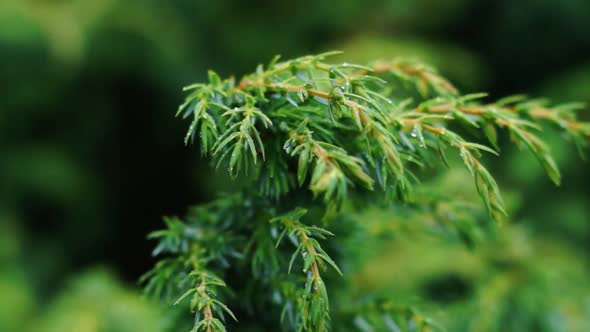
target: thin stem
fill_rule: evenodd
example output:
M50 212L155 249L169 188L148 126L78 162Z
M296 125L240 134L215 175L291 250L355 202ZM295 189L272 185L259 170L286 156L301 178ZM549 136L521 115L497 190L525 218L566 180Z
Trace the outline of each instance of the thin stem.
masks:
M213 320L213 316L211 308L211 301L210 296L206 293L206 288L207 284L205 279L203 275L201 284L197 287L199 295L200 296L206 299L207 299L206 304L203 309L204 319L207 323L207 332L212 332L211 323Z
M444 114L454 110L460 111L465 114L479 116L484 115L485 109L494 108L500 111L500 112L515 113L516 109L513 107L498 107L492 104L484 105L475 107L473 106L459 106L451 104L444 104L425 108L419 107L408 112ZM555 112L547 108L540 107L538 108L534 108L528 111L528 113L533 119L548 120L556 120ZM567 126L575 130L579 128L580 124L578 122L562 119L558 119L564 122ZM497 119L496 122L501 125L507 125L506 121L501 119Z
M316 257L317 253L304 229L301 229L299 233L302 243L304 243L305 247L307 251L311 256ZM319 287L318 283L321 282L321 277L320 275L318 266L316 261L314 260L311 264L311 269L314 280L314 282L316 285L316 291L319 291Z

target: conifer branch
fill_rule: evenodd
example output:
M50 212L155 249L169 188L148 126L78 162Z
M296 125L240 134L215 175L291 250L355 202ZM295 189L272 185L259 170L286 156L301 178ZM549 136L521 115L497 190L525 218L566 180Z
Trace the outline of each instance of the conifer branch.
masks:
M270 223L279 223L284 227L277 240L277 247L285 236L289 236L297 247L291 258L288 271L290 272L296 258L300 256L303 261L303 272L307 274L307 280L305 286L305 290L302 307L301 317L303 317L302 323L299 329L305 331L309 330L321 332L328 330L329 317L329 301L326 286L320 273L320 269L325 269L328 264L341 275L343 274L335 263L321 247L315 238L324 239L328 236L333 236L333 234L326 230L315 226L306 226L298 220L308 212L304 209L296 209L284 215L272 219Z
M414 198L413 187L421 188L419 171L426 166L437 171L441 165L439 159L448 164L445 149L455 150L473 178L478 192L491 220L503 220L506 211L498 184L482 160L482 152L499 155L499 134L506 130L518 146L524 146L534 154L554 183L559 184L560 174L542 135L541 124L546 123L559 129L580 148L585 147L590 136L590 124L578 121L575 114L579 104L549 105L546 101L511 97L492 102L481 102L485 94L460 95L456 88L432 68L416 62L400 59L375 63L368 66L346 63L332 64L325 61L333 52L280 62L277 56L267 66L259 65L256 70L237 81L232 77L223 79L210 70L209 82L187 86L188 95L176 114L189 121L185 144L199 137L201 152L233 178L242 178L246 184L245 189L232 198L226 197L198 208L200 212L184 221L166 221L169 229L154 234L160 241L154 254L167 253L146 277L148 291L160 298L164 294L191 296L192 307L200 318L193 331L224 331L223 313L233 316L229 308L219 300L218 291L226 287L219 277L230 267L235 270L248 265L254 277L248 287L265 287L276 291L269 303L283 303L281 318L284 329L300 331L327 331L331 325L325 267L340 270L319 244L318 239L338 248L338 242L326 239L331 233L316 226L309 226L301 221L307 210L324 215L324 222L329 222L345 207L354 209L356 201L396 203L408 199L410 205L431 204L444 195L439 188L431 188L429 203ZM473 241L473 223L449 219L449 223L468 244ZM280 274L280 266L287 263L292 267L300 262L306 277ZM406 321L421 329L434 328L429 320L408 314ZM280 247L273 248L269 240L276 237L278 245L285 236L296 246L295 253ZM371 307L382 316L392 316L398 307L382 304ZM455 197L445 197L451 206L457 202ZM490 146L481 143L480 137L485 137ZM384 324L395 331L388 319ZM262 222L271 219L271 226ZM282 215L276 211L291 211Z
M237 321L232 311L223 303L219 299L219 291L228 287L213 269L215 265L226 266L228 258L239 256L233 246L233 236L229 232L224 238L223 242L216 241L220 224L227 221L223 217L228 217L240 210L232 197L227 197L207 206L198 207L193 210L193 215L188 217L188 222L184 222L177 218L164 218L167 229L152 232L148 237L160 241L153 252L153 256L164 256L151 271L142 276L141 282L146 284L145 290L148 295L165 300L174 300L174 306L182 303L186 299L190 299L190 309L195 312L195 323L192 332L222 332L226 330L223 322L225 313ZM198 218L199 222L195 224L193 218Z

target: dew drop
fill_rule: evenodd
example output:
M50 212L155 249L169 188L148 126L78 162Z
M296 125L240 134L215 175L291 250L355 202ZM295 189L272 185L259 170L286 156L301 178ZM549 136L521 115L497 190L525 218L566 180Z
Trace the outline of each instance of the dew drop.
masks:
M417 133L416 129L413 129L410 134L411 136L415 138L416 137L418 136Z

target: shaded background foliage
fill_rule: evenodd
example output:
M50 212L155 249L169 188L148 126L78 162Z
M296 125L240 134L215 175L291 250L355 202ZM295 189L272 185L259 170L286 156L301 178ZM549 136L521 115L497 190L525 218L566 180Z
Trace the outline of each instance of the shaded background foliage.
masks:
M206 69L213 68L223 75L249 73L259 62L266 62L279 52L287 58L328 49L345 50L340 60L363 61L394 56L416 56L436 66L465 92L489 91L494 98L514 92L545 96L557 101L590 101L590 2L584 0L148 1L91 0L41 1L6 0L0 4L0 330L22 329L24 319L34 313L49 317L69 304L59 299L77 286L68 286L68 281L91 266L106 265L131 288L152 263L149 254L152 243L145 241L145 234L161 226L161 214L181 214L187 206L213 198L215 192L229 188L226 180L215 178L194 147L185 148L181 142L185 127L173 114L183 95L180 86L205 79ZM492 167L505 188L522 188L519 194L511 195L511 218L533 238L548 239L566 253L551 262L558 267L573 264L587 272L588 243L590 243L588 162L579 161L572 148L556 144L553 149L564 176L558 193L529 155L507 149L507 160ZM424 288L443 295L449 288L452 296L468 297L479 285L469 280L466 294L453 295L462 279ZM116 294L127 292L105 271L81 278L90 284L102 282ZM108 331L127 331L125 328L101 327ZM588 108L580 114L582 119L589 119Z

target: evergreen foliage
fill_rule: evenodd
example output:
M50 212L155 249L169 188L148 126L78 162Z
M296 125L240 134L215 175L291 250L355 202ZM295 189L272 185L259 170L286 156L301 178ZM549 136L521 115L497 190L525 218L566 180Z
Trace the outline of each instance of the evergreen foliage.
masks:
M153 253L160 261L143 277L147 292L170 303L179 304L188 303L195 316L193 331L224 331L230 326L237 328L254 327L290 331L328 331L332 326L349 324L363 331L372 331L380 326L392 331L435 331L443 328L410 307L385 297L351 298L346 290L347 275L355 270L356 258L364 250L352 247L350 239L366 234L362 241L371 242L368 223L355 219L355 213L371 206L396 206L416 220L426 208L452 233L471 245L477 240L478 229L491 226L505 219L506 209L496 180L484 165L483 154L498 155L502 133L507 132L514 143L532 152L554 184L559 184L561 177L547 145L541 137L544 123L557 128L582 150L590 133L590 124L577 121L574 115L580 104L550 105L547 101L514 96L488 103L486 94L460 94L454 86L429 66L405 59L377 62L367 65L325 62L333 52L280 62L277 56L267 66L259 65L255 72L237 80L233 77L223 79L210 70L208 82L185 87L188 95L176 114L189 122L185 143L198 142L203 155L211 159L212 164L235 179L236 190L208 204L192 208L185 218L165 218L166 228L150 235L159 242ZM483 216L440 188L428 185L429 175L444 172L454 159L457 155L471 175L488 215ZM338 298L338 304L328 298Z

